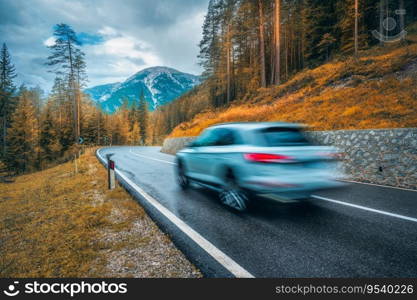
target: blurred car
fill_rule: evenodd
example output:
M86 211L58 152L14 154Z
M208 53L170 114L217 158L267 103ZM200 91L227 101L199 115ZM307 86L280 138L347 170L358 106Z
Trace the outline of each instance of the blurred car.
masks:
M298 124L284 123L227 123L208 128L194 141L176 155L177 163L176 167L178 183L182 189L187 189L191 183L196 183L218 191L220 200L226 205L240 211L246 210L251 202L256 200L255 195L276 199L307 199L318 190L333 188L343 185L335 179L341 176L336 169L339 153L334 147L315 145L303 134L304 127Z

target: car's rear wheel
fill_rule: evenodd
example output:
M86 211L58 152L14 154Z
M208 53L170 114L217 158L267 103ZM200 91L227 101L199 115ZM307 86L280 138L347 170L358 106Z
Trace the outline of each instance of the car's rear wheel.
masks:
M250 201L249 194L238 185L235 177L232 172L229 171L226 176L224 185L222 189L219 193L220 200L223 204L228 206L238 211L247 211L249 207Z
M190 184L190 182L188 178L185 174L185 168L182 162L178 162L177 167L177 182L181 189L185 190L189 188Z

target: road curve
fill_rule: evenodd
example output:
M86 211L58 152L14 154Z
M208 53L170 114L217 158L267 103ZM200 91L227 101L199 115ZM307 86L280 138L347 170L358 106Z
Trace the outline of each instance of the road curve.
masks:
M174 177L174 157L159 152L160 147L111 147L98 150L98 155L103 158L108 154L113 154L112 158L116 163L119 180L145 208L150 215L194 264L208 277L417 277L417 192L406 190L361 184L352 184L340 190L320 193L307 205L288 204L265 201L254 210L247 213L236 213L221 205L213 192L203 188L198 188L183 192L177 187Z

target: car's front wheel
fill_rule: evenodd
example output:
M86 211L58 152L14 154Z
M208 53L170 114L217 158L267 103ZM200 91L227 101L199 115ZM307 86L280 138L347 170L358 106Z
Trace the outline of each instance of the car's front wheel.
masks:
M185 168L182 162L180 160L177 165L177 182L181 189L184 190L188 189L190 185L190 182L188 178L185 174Z
M226 176L224 185L222 189L219 194L220 201L224 204L238 211L247 211L249 207L250 201L249 194L238 185L235 177L231 171Z

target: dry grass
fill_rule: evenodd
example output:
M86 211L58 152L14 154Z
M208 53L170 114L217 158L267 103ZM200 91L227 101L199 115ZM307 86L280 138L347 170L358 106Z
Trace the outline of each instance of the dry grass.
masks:
M123 277L145 277L153 275L155 277L187 277L187 273L183 271L184 267L176 265L172 262L178 261L187 266L188 276L202 276L172 244L170 240L149 219L142 208L120 187L112 191L106 191L106 170L98 163L93 151L89 150L86 154L82 155L79 161L79 173L74 175L74 164L70 162L41 172L16 177L14 183L0 183L0 277L106 277L110 276ZM165 260L157 271L150 269L137 271L140 260L147 261L147 257L152 256L152 252L149 248L150 244L153 248L159 246L169 249L161 254ZM145 248L149 250L141 253L142 257L129 257L123 261L122 265L115 265L111 263L119 252ZM145 230L135 230L139 223ZM159 244L155 246L155 239Z
M389 45L383 48L377 47L361 53L361 58L357 61L352 58L344 60L340 59L311 70L307 70L300 73L283 85L269 88L259 89L254 97L238 101L232 106L223 110L201 113L192 120L178 125L169 137L195 136L209 126L220 123L229 122L256 121L282 121L303 123L311 126L313 130L388 128L417 127L417 44L412 44L408 46Z

